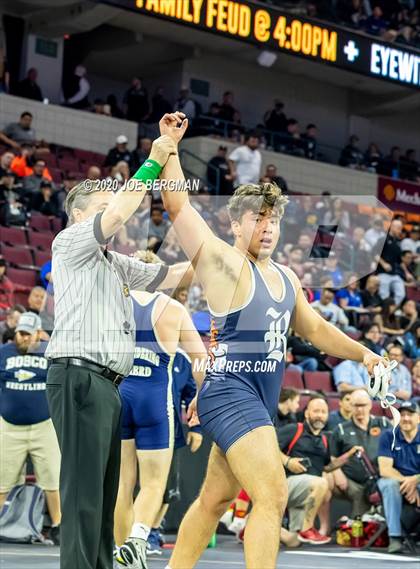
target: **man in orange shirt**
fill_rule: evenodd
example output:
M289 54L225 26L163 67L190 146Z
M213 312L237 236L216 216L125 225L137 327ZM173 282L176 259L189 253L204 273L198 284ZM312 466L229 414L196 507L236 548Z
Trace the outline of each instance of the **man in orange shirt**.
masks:
M43 168L41 173L42 177L52 182L52 177L50 173L43 160L34 160L35 147L28 144L24 144L20 155L15 157L12 162L11 169L14 173L20 177L25 177L30 176L34 174L34 166L38 163L40 168L42 161Z

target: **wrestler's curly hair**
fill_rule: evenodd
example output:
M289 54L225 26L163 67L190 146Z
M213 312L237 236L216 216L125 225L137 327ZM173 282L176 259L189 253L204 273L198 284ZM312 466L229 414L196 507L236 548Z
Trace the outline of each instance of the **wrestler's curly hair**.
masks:
M228 202L227 207L231 220L240 222L244 213L250 210L255 213L265 213L268 211L277 211L280 217L283 217L285 205L288 203L288 198L282 194L281 190L276 184L270 183L264 183L260 184L245 184L238 187Z

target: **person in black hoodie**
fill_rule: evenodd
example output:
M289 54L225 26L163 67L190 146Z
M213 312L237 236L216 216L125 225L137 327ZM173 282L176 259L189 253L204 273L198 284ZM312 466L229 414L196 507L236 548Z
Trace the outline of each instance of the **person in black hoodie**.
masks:
M288 424L297 422L296 413L298 411L300 402L300 395L298 391L292 388L285 388L281 390L277 413L274 419L274 424L276 428L280 428Z
M319 368L326 369L323 363L325 356L316 348L311 344L302 339L299 335L295 332L289 336L288 343L288 351L290 351L293 357L293 362L289 367L298 368L301 372L308 371L317 371Z

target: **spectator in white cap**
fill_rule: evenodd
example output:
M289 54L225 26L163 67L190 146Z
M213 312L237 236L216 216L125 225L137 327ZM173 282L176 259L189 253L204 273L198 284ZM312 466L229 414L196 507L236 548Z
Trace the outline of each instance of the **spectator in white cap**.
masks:
M87 71L85 67L81 65L77 65L71 77L64 77L63 84L63 93L65 105L77 109L86 109L89 105L88 95L90 91L90 84L86 78Z
M44 354L45 345L40 344L42 322L40 317L32 312L24 312L20 317L15 333L13 341L0 347L0 457L0 510L12 487L22 482L22 472L29 455L33 464L37 484L45 491L49 514L52 521L52 528L49 536L55 544L59 544L59 526L61 519L59 492L60 453L56 434L51 420L46 397L46 385L48 362Z
M106 167L113 167L118 163L122 161L127 162L130 166L131 162L131 153L127 147L128 139L126 135L122 134L117 137L115 146L109 150L103 165Z

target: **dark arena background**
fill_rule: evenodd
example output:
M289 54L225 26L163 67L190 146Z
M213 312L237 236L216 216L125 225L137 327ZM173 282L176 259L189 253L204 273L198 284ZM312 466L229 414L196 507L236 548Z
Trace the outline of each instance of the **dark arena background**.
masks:
M42 319L38 337L45 348L53 334L55 298L51 264L53 239L69 225L64 203L70 190L84 180L99 180L103 190L118 191L148 160L163 114L181 111L190 124L179 146L179 157L189 188L191 202L217 236L232 245L234 237L226 205L238 184L276 184L288 199L273 260L295 271L308 301L323 318L379 356L398 361L389 385L403 418L394 451L384 450L393 425L391 412L367 396L369 377L362 364L329 356L293 331L286 341L279 327L266 332L278 348L283 339L285 369L277 415L274 421L288 476L289 499L282 525L286 534L275 566L282 569L420 568L420 262L420 3L415 0L1 0L0 13L0 569L58 569L60 565L60 514L58 488L51 492L45 485L45 470L58 470L60 458L42 437L39 409L45 405L46 358L26 355L7 356L24 331L28 311ZM187 420L188 399L180 397L178 410L187 444L175 452L169 482L169 508L148 549L148 567L163 569L168 564L183 516L201 489L212 442L203 432L191 438ZM109 250L131 256L139 250L150 250L169 266L187 259L158 190L153 189L110 243ZM224 569L245 567L243 535L252 504L239 498L223 516L197 568ZM217 335L200 281L191 279L165 292L184 305L206 348L213 348ZM294 495L291 483L301 463L324 491L311 527L304 529L309 499L302 489ZM316 470L315 438L330 460L352 451L352 457L332 472ZM320 401L329 408L317 433L312 428L311 409ZM73 290L76 311L81 290ZM76 569L99 569L82 563ZM36 466L42 446L42 467ZM11 519L12 507L19 521Z

